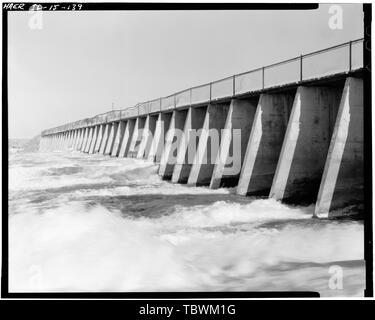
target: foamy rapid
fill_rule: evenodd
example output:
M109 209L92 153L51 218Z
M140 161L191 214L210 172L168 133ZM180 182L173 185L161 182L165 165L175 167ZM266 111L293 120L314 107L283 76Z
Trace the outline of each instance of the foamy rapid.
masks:
M231 189L211 190L205 187L193 188L164 181L157 176L157 166L146 161L112 158L96 155L91 156L77 153L23 154L17 153L10 158L9 277L10 292L37 291L47 292L82 291L208 291L305 290L318 291L325 296L350 295L363 295L364 284L363 243L363 224L355 221L333 221L312 219L313 207L291 207L269 199L255 199L237 196ZM342 267L344 276L343 289L335 290L329 288L330 266Z

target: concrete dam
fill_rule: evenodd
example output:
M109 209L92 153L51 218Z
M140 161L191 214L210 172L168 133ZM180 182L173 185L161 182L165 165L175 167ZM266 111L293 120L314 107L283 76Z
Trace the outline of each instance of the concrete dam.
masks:
M184 90L168 96L137 104L133 107L109 112L43 131L41 135L40 151L76 150L89 154L98 153L114 157L129 157L148 160L159 164L158 172L161 177L174 183L183 183L193 186L207 186L211 188L234 187L238 194L243 195L270 197L291 204L315 204L314 216L325 218L341 214L340 209L350 206L362 206L364 194L363 145L363 38L345 43L195 87Z

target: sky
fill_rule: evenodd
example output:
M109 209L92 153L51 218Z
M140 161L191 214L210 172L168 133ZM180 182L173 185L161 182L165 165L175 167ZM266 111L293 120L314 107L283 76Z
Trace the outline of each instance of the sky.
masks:
M317 10L273 11L120 11L43 12L41 28L30 28L31 12L9 12L8 31L9 138L32 138L43 130L110 111L114 103L114 109L131 107L137 103L165 96L190 87L249 70L351 40L363 37L363 13L361 4L340 4L343 10L342 29L331 29L329 25L329 4L321 4Z

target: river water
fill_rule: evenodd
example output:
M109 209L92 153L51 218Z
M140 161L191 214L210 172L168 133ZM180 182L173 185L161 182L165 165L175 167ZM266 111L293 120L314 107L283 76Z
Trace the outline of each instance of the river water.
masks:
M313 207L299 207L287 206L273 200L237 196L233 189L211 190L205 187L188 187L161 180L157 174L157 165L141 160L84 154L76 152L56 153L28 153L22 152L10 152L9 177L9 288L11 292L40 291L44 292L105 291L219 291L306 290L317 291L324 296L362 296L365 285L363 234L363 222L350 220L320 220L312 218Z

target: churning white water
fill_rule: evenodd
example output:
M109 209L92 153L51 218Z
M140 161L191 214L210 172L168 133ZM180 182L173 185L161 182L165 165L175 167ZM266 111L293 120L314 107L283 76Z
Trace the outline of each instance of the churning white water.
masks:
M204 187L194 188L163 181L157 176L157 166L147 161L77 153L18 153L10 154L9 183L9 282L11 292L40 291L44 292L83 291L221 291L304 290L319 291L322 295L331 296L363 295L365 277L363 257L363 224L359 221L335 221L312 219L313 207L291 207L269 199L259 199L237 196L232 189L211 190ZM330 287L331 266L339 266L343 272L342 290Z

